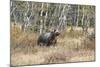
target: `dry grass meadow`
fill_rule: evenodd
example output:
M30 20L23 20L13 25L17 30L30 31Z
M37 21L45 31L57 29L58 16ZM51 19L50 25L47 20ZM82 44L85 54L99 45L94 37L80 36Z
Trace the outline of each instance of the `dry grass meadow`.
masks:
M39 64L43 64L60 63L74 62L87 61L94 61L95 59L95 39L91 40L85 36L81 30L80 29L82 28L77 28L76 31L70 32L72 31L67 30L66 32L62 32L58 38L57 43L55 47L53 46L48 47L44 46L37 46L36 41L37 41L38 33L36 33L30 32L32 33L27 32L23 32L17 27L11 27L11 65L15 66L18 65L26 65ZM89 29L90 33L92 29ZM69 27L68 29L70 29Z

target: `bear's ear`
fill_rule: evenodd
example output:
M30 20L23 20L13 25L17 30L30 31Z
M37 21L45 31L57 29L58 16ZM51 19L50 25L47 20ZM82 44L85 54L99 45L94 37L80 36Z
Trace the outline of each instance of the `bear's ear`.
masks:
M58 32L56 32L56 36L59 36L61 34Z

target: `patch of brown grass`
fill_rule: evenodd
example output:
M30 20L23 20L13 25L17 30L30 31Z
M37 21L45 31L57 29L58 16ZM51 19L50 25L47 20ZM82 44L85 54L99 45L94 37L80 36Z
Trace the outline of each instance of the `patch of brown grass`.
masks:
M36 42L38 34L39 33L34 33L22 32L18 27L14 28L12 26L11 31L11 64L14 65L26 65L39 64L43 64L60 63L72 62L87 61L91 61L95 60L94 49L95 51L95 40L93 41L89 40L89 38L86 38L80 30L73 31L69 32L71 31L62 32L60 35L57 40L57 43L55 47L53 46L48 47L44 46L35 46L37 45Z
M11 30L11 52L17 52L15 51L20 52L21 51L26 53L29 52L34 52L37 50L33 47L36 46L37 34L38 33L30 33L21 31L18 27L12 27Z
M95 50L95 40L91 40L88 38L84 38L86 39L83 39L81 44L83 47L83 49L86 49Z

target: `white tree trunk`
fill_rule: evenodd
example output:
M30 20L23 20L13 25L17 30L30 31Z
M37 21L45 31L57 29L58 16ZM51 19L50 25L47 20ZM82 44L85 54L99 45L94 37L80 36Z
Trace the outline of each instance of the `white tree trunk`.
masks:
M43 25L44 27L43 23L43 19L41 19L40 22L40 34L44 33L43 32ZM42 16L43 12L43 7L44 3L42 3L42 5L41 10L42 8L40 16L42 17L43 15Z
M84 8L83 6L83 10L82 21L82 28L84 32Z
M65 10L66 4L65 6L64 4L63 9L61 13L61 17L60 15L59 20L60 24L59 22L59 28L57 28L61 30L60 31L64 30L65 26L65 24L66 16L64 15L65 13L64 14Z
M40 34L44 33L43 32L43 20L41 20L40 30Z
M80 12L79 6L78 4L78 13L77 11L78 15L77 16L76 27L78 27L79 15L79 10Z

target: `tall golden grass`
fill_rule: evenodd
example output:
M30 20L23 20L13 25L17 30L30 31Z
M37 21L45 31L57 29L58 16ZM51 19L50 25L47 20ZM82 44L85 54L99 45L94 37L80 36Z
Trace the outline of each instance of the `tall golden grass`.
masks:
M61 32L60 36L57 39L57 43L55 47L53 46L48 47L44 46L37 46L37 39L39 34L34 32L33 33L28 32L24 32L17 26L13 27L11 27L11 65L27 65L38 64L42 64L59 63L73 62L86 61L94 61L95 59L95 54L94 56L95 48L95 39L93 40L89 40L89 38L85 37L85 36L82 32L81 30L71 31L73 32L68 31L64 32Z

